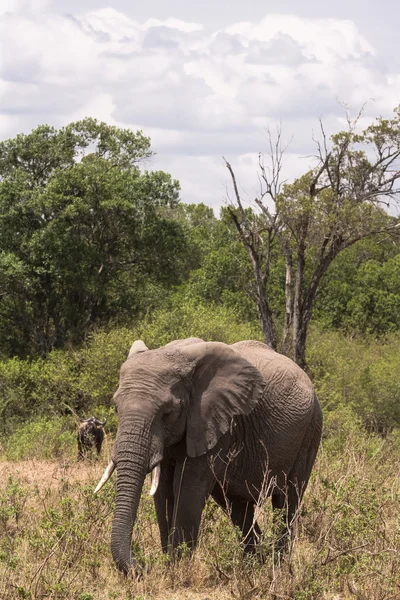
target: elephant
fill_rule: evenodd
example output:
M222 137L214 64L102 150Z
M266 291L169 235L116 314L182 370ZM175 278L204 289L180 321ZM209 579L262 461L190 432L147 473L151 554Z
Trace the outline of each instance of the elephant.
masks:
M78 430L78 434L77 438L78 444L78 460L83 460L89 450L95 447L99 457L104 437L104 426L107 420L99 421L96 417L92 416L90 418L82 420Z
M254 517L255 508L260 498L271 496L274 513L279 519L282 535L278 541L279 553L283 552L291 537L295 516L310 476L320 442L322 429L322 411L311 382L306 373L292 361L261 342L245 341L229 345L219 342L205 342L197 337L172 342L161 348L149 350L140 339L133 344L127 360L121 367L119 386L114 396L118 418L118 427L113 456L95 491L99 490L117 469L116 503L111 536L111 553L117 568L127 575L132 567L138 575L142 566L131 554L132 531L146 474L152 472L151 494L154 500L163 551L178 557L183 541L190 550L196 546L202 513L209 495L217 502L242 531L244 552L255 553L261 531Z

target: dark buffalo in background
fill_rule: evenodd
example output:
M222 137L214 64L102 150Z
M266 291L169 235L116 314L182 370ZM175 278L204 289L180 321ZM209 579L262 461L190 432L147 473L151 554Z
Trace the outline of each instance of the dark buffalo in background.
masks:
M104 438L104 426L107 420L101 421L93 416L89 418L81 421L78 431L78 460L84 459L87 454L91 449L96 448L97 455L100 455L102 445Z

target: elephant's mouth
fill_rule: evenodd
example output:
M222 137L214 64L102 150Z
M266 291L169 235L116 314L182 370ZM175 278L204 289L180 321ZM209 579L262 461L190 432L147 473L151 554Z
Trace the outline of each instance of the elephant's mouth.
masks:
M152 483L150 491L150 496L153 496L157 491L160 479L161 471L161 466L160 461L150 468L149 468L148 472L151 472L151 477ZM98 493L105 484L110 478L117 466L115 460L111 459L104 472L99 482L94 491L94 494Z

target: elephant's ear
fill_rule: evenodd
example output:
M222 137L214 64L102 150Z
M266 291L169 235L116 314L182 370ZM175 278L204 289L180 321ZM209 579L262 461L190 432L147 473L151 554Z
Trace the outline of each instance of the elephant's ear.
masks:
M141 340L136 340L132 345L131 347L128 355L128 359L132 357L134 355L143 352L147 351L148 349L144 342Z
M194 365L192 376L192 387L187 419L187 452L190 457L196 457L202 455L215 446L222 435L227 432L235 415L247 415L253 410L262 397L266 383L259 370L239 354L223 343L211 342L205 342L192 345L181 350Z

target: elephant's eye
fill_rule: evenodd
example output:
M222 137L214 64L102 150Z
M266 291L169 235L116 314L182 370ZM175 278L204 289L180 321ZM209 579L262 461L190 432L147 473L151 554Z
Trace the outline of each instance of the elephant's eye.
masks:
M168 408L165 410L163 415L162 418L163 421L168 420L168 419L172 412L173 408L171 407L172 408Z

